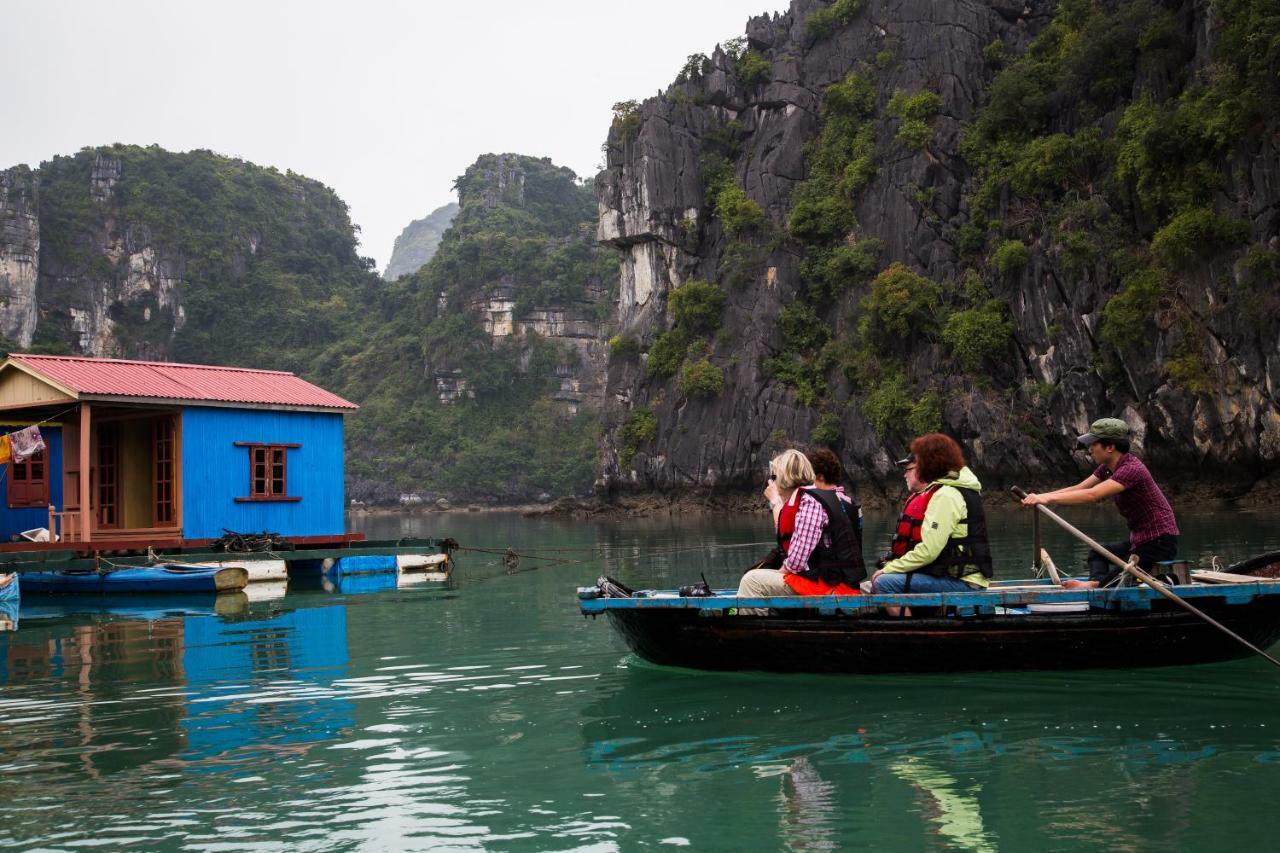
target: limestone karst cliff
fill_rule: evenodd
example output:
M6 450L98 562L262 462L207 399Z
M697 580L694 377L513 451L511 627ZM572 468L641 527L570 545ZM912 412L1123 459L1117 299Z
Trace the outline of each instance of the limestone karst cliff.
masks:
M434 255L446 230L458 213L459 206L452 202L432 211L427 217L410 222L396 239L391 257L383 274L383 278L390 281L416 271L427 263Z
M316 181L203 151L173 153L158 148L118 145L53 158L34 169L22 165L0 172L0 332L8 349L36 349L100 356L245 364L310 372L317 368L317 352L343 335L348 315L364 291L379 284L367 261L359 257L346 205L333 192Z
M1277 144L1277 18L1272 5L1252 0L1062 0L932 2L928 0L794 0L786 12L751 19L743 39L691 60L659 97L617 105L598 189L598 237L621 258L618 345L608 373L604 484L612 490L746 485L757 482L769 456L785 445L819 442L836 446L864 484L897 483L891 463L914 433L939 427L961 438L988 483L1051 480L1081 472L1070 441L1095 416L1120 414L1136 426L1141 449L1176 487L1180 471L1245 489L1273 471L1280 456L1280 345L1280 151Z

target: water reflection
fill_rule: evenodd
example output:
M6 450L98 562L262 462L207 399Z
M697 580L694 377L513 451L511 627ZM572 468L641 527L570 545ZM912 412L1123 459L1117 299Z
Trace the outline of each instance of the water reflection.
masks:
M884 843L898 835L933 838L924 845L983 850L1011 844L1007 834L1014 812L1025 812L1024 847L1046 826L1060 838L1136 848L1160 841L1176 846L1204 822L1189 824L1187 815L1199 802L1205 810L1224 793L1224 774L1269 773L1280 739L1272 710L1280 693L1275 679L1261 680L1253 662L1130 673L1025 674L1020 676L837 678L700 674L628 663L629 674L611 694L583 708L583 760L619 784L641 783L651 787L679 781L688 797L698 789L737 789L744 772L759 780L777 778L776 831L789 849L830 849L832 838ZM1232 831L1261 843L1266 831L1246 821ZM1266 793L1237 792L1263 809Z
M225 620L204 618L184 620L183 668L186 675L188 712L183 721L187 746L180 758L185 762L217 765L234 759L239 751L251 746L255 752L306 754L299 746L332 739L353 725L353 704L331 696L322 688L345 676L348 659L345 607L331 606ZM226 684L238 685L233 693L224 688Z
M202 608L189 601L169 606L154 600L129 605L70 600L24 604L22 631L0 638L0 686L6 687L0 711L0 743L6 752L18 745L10 739L20 722L24 737L21 750L27 759L61 764L73 753L80 769L92 776L144 765L218 762L251 745L255 750L329 740L352 725L352 704L307 692L342 678L348 658L345 613L343 606L273 612L249 612L238 606L232 615L219 615L227 606L224 596ZM121 747L120 736L134 737L127 708L140 710L148 733L143 742Z

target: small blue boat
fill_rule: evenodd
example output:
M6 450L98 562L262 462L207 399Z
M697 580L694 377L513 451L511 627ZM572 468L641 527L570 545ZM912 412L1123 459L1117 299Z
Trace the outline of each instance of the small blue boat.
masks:
M191 592L216 593L243 590L249 580L246 569L184 564L161 564L153 566L121 568L106 572L84 571L25 572L20 579L22 591L29 595L99 593L160 593Z

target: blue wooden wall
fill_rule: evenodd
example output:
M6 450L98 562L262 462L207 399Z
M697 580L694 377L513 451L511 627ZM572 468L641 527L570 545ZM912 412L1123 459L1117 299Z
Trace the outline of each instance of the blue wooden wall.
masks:
M48 526L48 507L30 508L10 508L7 499L7 488L8 466L0 464L0 530L0 541L8 542L13 534L29 529ZM48 475L50 479L50 500L59 511L64 510L63 495L63 461L61 428L42 424L40 431L46 443L48 460ZM6 426L0 428L5 432L12 432L18 427Z
M343 422L340 414L193 407L182 410L182 472L183 528L185 539L218 538L227 529L243 533L269 531L288 536L336 535L345 532ZM235 446L235 442L270 443L298 443L301 447L287 450L287 493L302 500L290 502L237 502L235 498L249 496L249 449Z

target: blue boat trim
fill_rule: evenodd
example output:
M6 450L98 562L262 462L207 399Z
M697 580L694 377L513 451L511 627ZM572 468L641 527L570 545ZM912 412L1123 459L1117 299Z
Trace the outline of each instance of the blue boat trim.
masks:
M836 596L737 597L734 589L717 590L711 597L679 597L676 590L646 590L628 598L602 598L596 586L578 588L581 611L585 614L603 613L609 610L672 609L724 610L730 608L768 608L778 610L816 610L823 613L859 614L865 611L876 611L886 606L913 606L954 608L961 614L997 614L997 609L1024 607L1029 604L1087 602L1091 610L1149 610L1153 601L1165 599L1156 590L1145 586L1114 589L1062 589L1043 583L1044 590L1024 588L1036 582L1030 582L1017 589L1002 590L997 587L984 591L965 592ZM1280 583L1272 580L1252 583L1209 585L1194 584L1171 587L1174 592L1190 602L1200 599L1220 600L1232 605L1245 605L1260 597L1280 596Z

